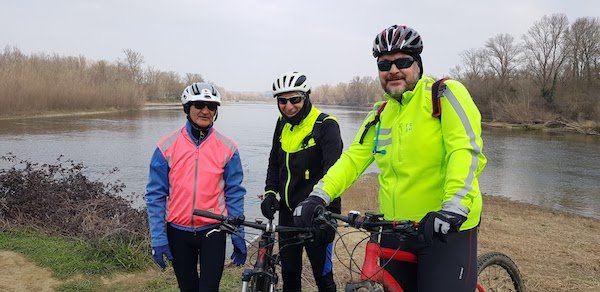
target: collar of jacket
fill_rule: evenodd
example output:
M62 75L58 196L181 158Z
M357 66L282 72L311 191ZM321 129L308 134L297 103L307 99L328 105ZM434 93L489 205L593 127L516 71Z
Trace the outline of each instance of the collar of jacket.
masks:
M200 138L202 139L197 139L192 133L192 125L190 121L188 120L185 125L187 134L187 138L196 145L198 145L204 140L211 134L213 129L212 126L212 124L207 130L207 134Z

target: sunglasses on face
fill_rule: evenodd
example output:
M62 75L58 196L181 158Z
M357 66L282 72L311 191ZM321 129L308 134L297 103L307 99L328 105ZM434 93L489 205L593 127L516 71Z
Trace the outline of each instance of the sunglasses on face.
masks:
M409 68L414 63L414 59L404 57L406 58L400 58L393 60L382 60L377 62L377 64L379 71L387 71L391 70L392 63L393 64L399 69Z
M200 110L204 109L204 107L206 107L211 111L216 111L217 107L217 104L212 102L211 102L195 101L197 102L192 102L192 106L197 109Z
M301 102L303 97L302 95L299 95L288 98L280 97L277 97L277 100L280 105L286 105L288 101L292 104L297 104Z

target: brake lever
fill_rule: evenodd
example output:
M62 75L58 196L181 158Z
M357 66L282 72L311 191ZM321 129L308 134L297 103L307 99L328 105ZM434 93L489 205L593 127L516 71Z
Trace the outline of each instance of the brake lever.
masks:
M220 224L219 227L212 230L207 233L206 236L207 237L213 233L214 232L218 232L225 231L230 233L234 233L236 232L238 228L235 225L224 222Z

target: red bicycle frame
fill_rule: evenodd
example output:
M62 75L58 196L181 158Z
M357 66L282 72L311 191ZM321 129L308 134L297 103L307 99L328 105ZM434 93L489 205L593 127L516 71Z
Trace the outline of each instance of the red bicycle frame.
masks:
M385 270L379 265L379 259L400 261L413 263L417 263L417 257L413 253L387 248L382 248L378 243L369 241L366 246L365 259L361 271L361 280L369 280L381 283L388 291L395 292L402 292L403 290L397 281Z
M403 292L403 289L393 276L380 265L380 260L388 261L392 260L410 263L417 263L417 256L410 252L389 248L381 247L378 240L379 230L376 226L399 226L402 224L408 224L409 228L414 230L411 223L389 222L381 221L377 222L382 216L378 214L371 214L367 213L365 217L351 214L347 217L329 213L331 217L345 222L356 228L364 228L370 232L369 239L366 245L364 261L360 273L360 279L363 281L372 281L382 284L385 290L391 292ZM477 282L476 289L479 292L485 292L484 287ZM402 232L403 228L400 228L398 232ZM372 225L368 227L365 225Z

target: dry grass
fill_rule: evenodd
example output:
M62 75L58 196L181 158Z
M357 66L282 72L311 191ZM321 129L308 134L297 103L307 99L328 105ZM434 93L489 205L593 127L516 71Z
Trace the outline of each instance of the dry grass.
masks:
M498 251L509 255L518 265L523 275L528 291L600 291L600 220L562 213L527 204L515 202L504 198L485 195L484 202L483 220L480 228L479 247L479 254L491 251ZM354 209L363 211L377 209L377 178L373 175L366 175L343 195L344 212ZM339 241L336 246L336 252L342 261L334 260L335 276L339 289L348 280L349 272L343 265L348 265L349 257ZM343 237L346 244L352 246L364 237L355 235ZM305 278L306 291L315 291L311 279L308 272ZM365 243L353 257L361 265ZM338 232L345 233L352 230L339 227Z

